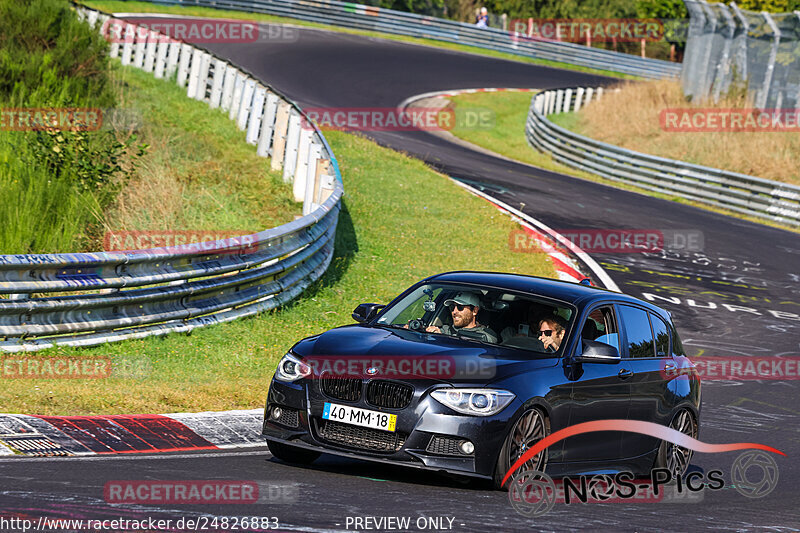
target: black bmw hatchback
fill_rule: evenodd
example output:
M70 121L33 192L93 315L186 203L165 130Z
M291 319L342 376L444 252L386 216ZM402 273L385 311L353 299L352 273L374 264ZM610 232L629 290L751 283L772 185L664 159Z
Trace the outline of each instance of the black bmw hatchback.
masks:
M700 381L686 356L668 312L633 297L585 285L519 275L477 272L452 272L429 277L409 288L387 305L361 304L352 315L357 322L300 341L279 361L266 401L263 432L273 456L289 462L308 463L326 453L493 480L496 487L514 462L541 438L574 424L603 419L643 420L671 427L697 438L700 405ZM525 466L555 476L622 471L647 472L656 465L680 474L687 469L692 451L645 435L610 431L570 436L533 457Z

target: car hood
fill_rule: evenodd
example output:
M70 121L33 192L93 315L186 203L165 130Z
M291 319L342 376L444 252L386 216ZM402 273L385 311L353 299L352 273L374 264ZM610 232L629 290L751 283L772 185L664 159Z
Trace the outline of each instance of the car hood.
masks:
M350 376L359 374L363 377L382 377L388 379L409 379L451 384L466 383L491 383L512 375L558 364L559 359L554 357L540 357L533 353L501 347L496 347L461 339L397 329L359 325L353 325L332 329L322 334L299 342L291 350L313 366L316 373L325 372ZM374 374L369 374L368 369L376 369Z

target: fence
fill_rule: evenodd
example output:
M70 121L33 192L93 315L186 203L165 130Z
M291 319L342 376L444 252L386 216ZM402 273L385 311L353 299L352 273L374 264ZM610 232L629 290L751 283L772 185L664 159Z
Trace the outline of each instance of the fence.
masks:
M117 21L128 39L112 39L111 56L162 78L175 77L178 85L187 89L187 95L227 112L262 156L271 156L271 168L282 170L284 180L292 183L296 201L303 201L303 216L293 222L240 239L220 241L196 247L188 254L168 248L119 252L25 255L0 255L0 294L10 295L0 301L0 351L36 350L56 345L85 346L176 331L180 332L257 313L287 303L323 274L331 260L341 195L343 191L340 172L334 155L319 130L301 126L302 110L271 88L262 85L244 71L200 49L79 6L78 15L103 32Z
M730 91L745 90L756 108L800 108L800 12L780 14L758 13L740 9L737 5L710 4L702 0L684 0L690 15L689 30L681 77L684 93L694 98L712 97L715 101Z
M526 127L526 137L532 146L551 155L557 161L608 179L633 185L644 189L721 207L744 214L765 218L795 226L800 225L800 187L736 173L635 152L575 134L548 121L545 116L554 113L577 111L591 101L602 97L604 88L571 88L538 93L532 99Z
M331 0L147 0L162 5L201 6L275 15L335 26L436 40L473 46L520 56L559 62L649 78L677 77L680 73L680 64L666 61L645 58L571 43L534 39L498 28L479 28L472 24L369 6Z

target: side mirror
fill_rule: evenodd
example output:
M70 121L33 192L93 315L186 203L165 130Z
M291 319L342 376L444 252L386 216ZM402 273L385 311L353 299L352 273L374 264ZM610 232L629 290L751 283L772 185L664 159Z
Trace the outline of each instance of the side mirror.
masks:
M617 348L605 343L586 339L582 339L582 354L578 355L573 358L573 362L587 363L615 364L621 361L621 357Z
M374 318L386 305L371 303L364 303L359 305L358 305L352 314L352 318L358 322L361 323L367 322Z

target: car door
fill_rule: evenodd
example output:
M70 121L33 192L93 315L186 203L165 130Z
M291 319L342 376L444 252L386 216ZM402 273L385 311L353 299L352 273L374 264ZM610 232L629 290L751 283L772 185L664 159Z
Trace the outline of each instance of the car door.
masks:
M613 364L603 363L572 363L573 379L570 401L570 425L605 419L626 419L628 415L630 386L628 381L630 377L630 369L624 361ZM619 458L621 453L621 433L617 431L596 432L568 437L564 442L564 456L566 461L607 461ZM618 322L614 306L609 303L594 306L587 311L580 322L576 322L580 328L577 332L582 338L612 345L619 349L619 337ZM576 339L573 354L578 355L582 352L581 339Z
M671 410L668 405L668 380L664 372L665 366L671 360L670 341L670 330L666 322L657 315L641 307L621 303L618 308L624 340L623 357L630 366L633 374L629 380L631 397L629 415L630 420L641 420L667 425ZM625 457L637 457L655 449L659 442L655 437L633 433L624 433L623 438L623 453Z

